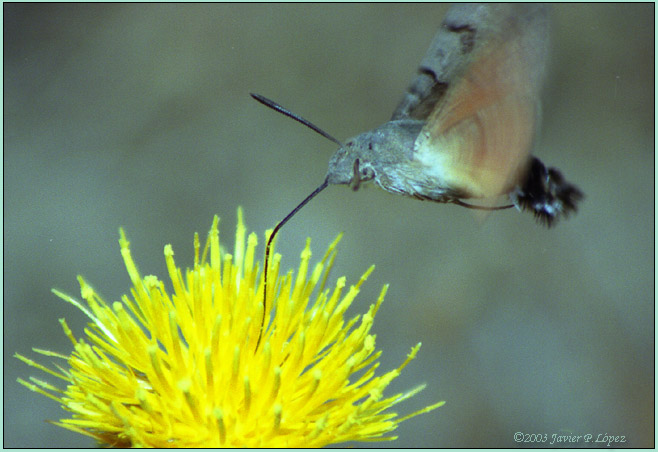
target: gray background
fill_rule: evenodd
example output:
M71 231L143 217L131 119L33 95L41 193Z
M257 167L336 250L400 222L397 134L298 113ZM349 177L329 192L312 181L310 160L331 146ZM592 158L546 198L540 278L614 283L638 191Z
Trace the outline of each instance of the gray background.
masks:
M244 206L247 227L261 235L322 181L333 144L251 100L249 91L265 94L313 121L341 140L385 122L403 93L445 12L445 5L49 5L4 4L4 445L30 447L91 446L94 441L43 422L64 416L57 404L16 384L16 377L46 376L11 357L15 351L33 357L32 346L68 353L71 348L56 319L64 316L77 336L86 322L84 315L49 292L53 286L78 297L77 274L82 274L109 301L116 300L130 288L117 243L119 226L125 227L141 272L166 277L162 246L172 243L179 266L191 265L193 232L207 233L214 213L220 214L223 242L232 245L237 206ZM316 259L338 232L345 231L333 276L347 275L353 283L372 262L378 265L350 313L365 312L385 282L392 285L374 324L384 372L397 366L415 342L424 342L418 355L387 394L428 383L424 393L397 407L405 414L437 400L447 400L445 407L401 424L398 441L383 446L514 447L514 432L626 435L624 446L653 447L654 431L654 6L649 4L563 5L556 6L551 74L545 91L544 122L536 154L579 184L587 196L578 215L550 230L537 226L530 215L509 211L496 213L480 224L469 210L396 197L371 186L354 194L345 187L330 187L289 223L278 240L284 268L295 267L306 236L312 236Z

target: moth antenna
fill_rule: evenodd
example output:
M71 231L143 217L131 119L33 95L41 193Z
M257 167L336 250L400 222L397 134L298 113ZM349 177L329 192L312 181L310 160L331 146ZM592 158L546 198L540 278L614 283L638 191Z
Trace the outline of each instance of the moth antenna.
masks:
M325 179L323 183L319 186L277 224L274 228L267 241L265 253L264 268L264 276L263 313L260 329L255 351L257 351L262 338L265 322L267 303L267 287L268 275L269 259L272 241L278 232L288 220L292 217L313 198L328 186L328 179Z
M249 93L253 98L262 104L304 125L333 142L342 147L343 145L340 141L333 137L323 130L309 121L285 108L279 104L259 94Z

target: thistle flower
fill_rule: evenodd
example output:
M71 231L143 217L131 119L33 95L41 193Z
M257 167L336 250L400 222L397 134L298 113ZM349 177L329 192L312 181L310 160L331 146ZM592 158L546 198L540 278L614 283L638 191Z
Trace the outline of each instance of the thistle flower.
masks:
M280 254L274 255L269 274L268 296L274 311L265 313L265 325L261 333L263 310L263 278L253 260L258 238L252 233L245 242L246 230L239 210L234 255L221 250L216 216L202 251L197 233L194 239L194 266L183 274L175 264L171 245L163 249L173 290L171 294L156 276L140 276L132 257L124 231L120 230L121 253L133 285L129 295L110 305L101 299L82 277L78 278L86 305L54 289L54 294L80 308L90 319L84 338L76 339L63 318L59 320L75 351L68 356L33 348L36 353L65 360L68 366L56 365L53 370L21 355L15 355L24 362L66 382L64 391L35 377L19 383L53 399L72 415L53 424L92 437L109 446L184 447L313 447L349 441L395 440L389 435L401 421L441 406L443 401L401 418L389 408L419 392L423 387L385 398L384 389L416 355L421 344L416 345L398 368L376 377L380 351L375 351L375 336L370 333L373 319L386 293L386 285L366 314L344 321L344 314L373 268L368 269L358 282L344 293L345 277L339 278L332 291L324 288L336 254L337 238L309 275L310 243L307 239L295 280L291 271L279 277Z

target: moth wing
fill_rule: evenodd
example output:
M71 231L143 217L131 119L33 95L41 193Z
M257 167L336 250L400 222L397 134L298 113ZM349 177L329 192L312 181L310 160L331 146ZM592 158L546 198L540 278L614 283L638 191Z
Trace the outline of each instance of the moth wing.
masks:
M475 42L479 37L481 30L487 30L490 6L474 3L467 4L456 4L451 6L432 41L417 70L417 75L407 89L392 116L392 120L411 118L412 119L426 119L435 108L436 104L442 100L447 90L459 75L463 73L469 62L469 55L473 50Z
M447 89L440 102L436 102L414 145L415 158L447 185L467 197L492 197L507 192L525 170L539 118L539 94L544 75L548 49L548 14L544 6L511 4L501 5L474 6L470 15L477 18L475 36L471 51L463 57L468 61L458 66Z

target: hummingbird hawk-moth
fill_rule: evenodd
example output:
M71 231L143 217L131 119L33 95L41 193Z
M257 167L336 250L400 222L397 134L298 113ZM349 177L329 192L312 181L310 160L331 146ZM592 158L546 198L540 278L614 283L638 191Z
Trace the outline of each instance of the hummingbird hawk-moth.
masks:
M540 117L540 92L546 70L549 42L549 14L547 6L539 4L488 4L454 4L449 10L420 65L416 75L388 122L342 143L313 124L263 96L251 94L256 100L304 124L340 146L329 162L329 168L323 183L276 225L267 243L264 270L266 275L271 242L278 230L300 209L328 185L345 184L356 190L364 182L371 181L388 192L441 203L452 203L473 209L496 210L512 207L532 212L541 223L548 226L576 211L577 203L584 196L577 187L567 182L556 168L548 168L537 158L530 154ZM505 195L510 202L499 206L470 204L465 199L493 200Z

